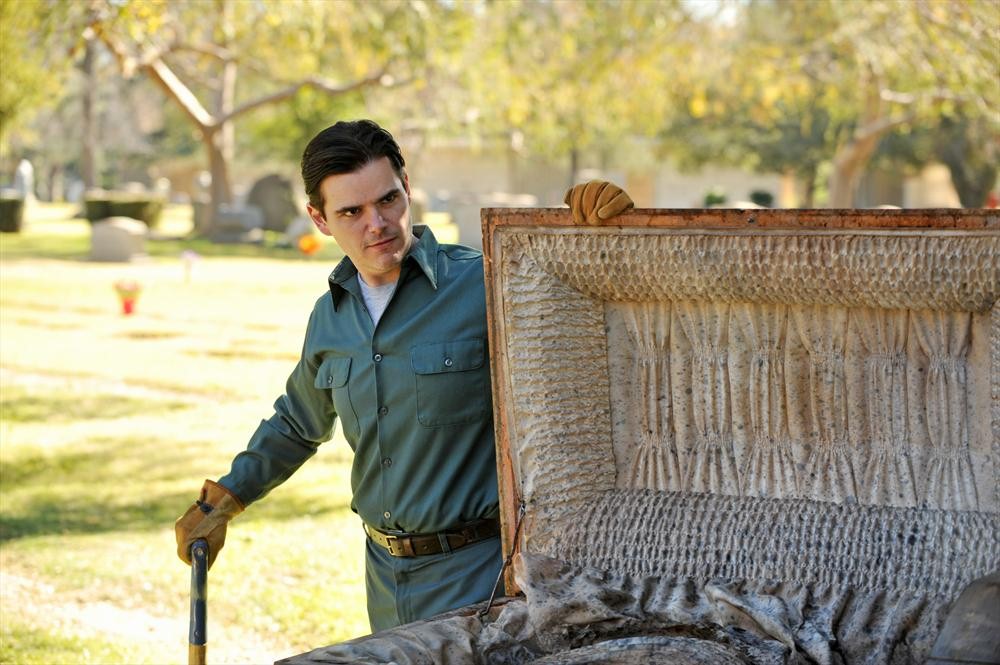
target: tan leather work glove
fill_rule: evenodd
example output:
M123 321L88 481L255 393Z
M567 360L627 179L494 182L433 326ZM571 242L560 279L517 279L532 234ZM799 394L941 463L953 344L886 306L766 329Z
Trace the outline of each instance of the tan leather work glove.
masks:
M625 191L613 183L606 181L592 181L574 186L567 191L564 202L570 206L575 223L579 225L587 224L592 225L598 225L628 209L634 207L634 203Z
M208 542L208 558L207 562L209 569L224 544L228 522L244 510L243 504L226 487L207 479L202 487L200 498L175 522L175 532L179 556L185 563L191 564L190 549L193 542L200 538Z

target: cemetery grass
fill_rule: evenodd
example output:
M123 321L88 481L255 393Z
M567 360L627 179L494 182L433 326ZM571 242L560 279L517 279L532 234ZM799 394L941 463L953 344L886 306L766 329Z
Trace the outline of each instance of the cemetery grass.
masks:
M155 229L151 230L146 249L149 255L156 258L176 258L185 250L193 251L200 256L209 257L238 256L256 258L274 258L292 260L337 261L343 253L331 238L315 234L320 243L318 252L307 259L298 249L288 246L281 233L265 231L260 244L229 244L213 243L192 233L191 206L178 204L167 204ZM82 211L78 204L58 203L36 203L29 207L25 222L25 232L16 235L0 234L5 260L48 258L86 260L90 251L90 223L80 215Z
M204 479L221 476L279 393L298 355L307 314L323 290L333 261L203 254L187 273L177 251L151 252L148 260L131 264L100 264L86 261L89 229L59 211L47 210L21 233L0 238L0 663L180 663L186 660L189 569L177 559L172 523L193 501ZM366 633L363 573L363 534L350 506L350 450L338 432L291 480L237 518L229 530L226 546L209 575L208 655L213 663L265 662ZM133 279L143 287L133 316L122 316L112 284L121 279ZM172 224L183 232L183 219Z

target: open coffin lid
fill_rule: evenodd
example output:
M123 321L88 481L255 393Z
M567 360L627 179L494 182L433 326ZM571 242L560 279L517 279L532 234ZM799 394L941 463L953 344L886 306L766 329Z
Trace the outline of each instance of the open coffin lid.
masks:
M483 210L484 246L504 547L519 551L506 590L527 595L495 607L481 619L469 608L298 656L287 662L736 663L922 662L927 658L951 605L969 582L1000 569L1000 228L1000 217L990 211L842 211L636 210L616 218L612 227L575 227L567 210Z

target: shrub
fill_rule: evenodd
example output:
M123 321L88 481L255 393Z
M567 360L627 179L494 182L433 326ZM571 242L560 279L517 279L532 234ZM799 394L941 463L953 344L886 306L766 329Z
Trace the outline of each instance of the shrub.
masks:
M703 198L703 207L708 208L726 203L727 197L724 191L721 188L715 187L706 192Z
M157 227L165 202L158 197L119 193L112 193L92 193L87 195L84 200L84 216L92 223L96 222L109 217L121 216L128 217L142 221L151 229Z
M774 202L774 196L769 191L763 190L754 190L750 193L749 197L752 202L763 207L768 208L772 207Z
M16 233L20 231L22 227L24 212L24 200L19 197L4 195L0 197L0 232Z

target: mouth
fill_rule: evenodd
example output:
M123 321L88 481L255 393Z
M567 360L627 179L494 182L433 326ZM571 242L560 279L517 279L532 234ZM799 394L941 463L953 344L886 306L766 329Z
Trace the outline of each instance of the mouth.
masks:
M383 248L388 246L396 240L395 236L388 238L371 243L367 244L367 248L372 249L372 248L377 249Z

